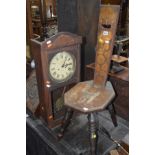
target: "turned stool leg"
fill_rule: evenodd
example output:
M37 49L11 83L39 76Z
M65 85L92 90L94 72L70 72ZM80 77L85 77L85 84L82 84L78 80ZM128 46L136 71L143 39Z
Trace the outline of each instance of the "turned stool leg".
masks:
M61 127L60 131L57 136L59 139L62 138L67 127L69 126L70 122L71 119L73 114L73 110L71 108L67 108L67 109L64 116Z
M96 155L97 147L97 137L96 122L95 117L93 113L89 113L91 114L88 114L89 129L90 135L90 143L91 151L91 155Z
M115 127L118 125L117 122L117 120L115 110L114 105L111 103L108 107L109 112L111 116L111 118Z

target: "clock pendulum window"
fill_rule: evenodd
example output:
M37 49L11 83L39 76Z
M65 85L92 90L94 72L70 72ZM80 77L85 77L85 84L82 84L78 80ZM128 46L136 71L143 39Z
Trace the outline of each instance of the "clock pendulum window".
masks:
M35 39L31 39L31 43L33 56L35 61L36 75L38 87L39 99L39 105L37 109L35 114L39 117L46 123L49 128L51 128L57 125L61 122L62 117L64 113L63 99L63 95L67 89L68 89L75 84L80 81L80 44L82 43L82 39L80 36L67 32L60 32L55 35L43 41L42 41Z

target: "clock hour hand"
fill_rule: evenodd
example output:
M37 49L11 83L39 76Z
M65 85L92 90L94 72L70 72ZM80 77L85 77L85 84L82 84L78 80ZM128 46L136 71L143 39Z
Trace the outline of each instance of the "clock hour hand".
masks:
M65 64L64 66L65 68L70 65L72 65L72 63L68 63L70 64Z

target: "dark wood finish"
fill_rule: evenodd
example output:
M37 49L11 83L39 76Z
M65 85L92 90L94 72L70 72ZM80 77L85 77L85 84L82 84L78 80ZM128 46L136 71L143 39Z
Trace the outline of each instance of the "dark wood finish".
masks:
M48 127L53 127L59 123L63 114L61 113L59 117L59 119L54 117L54 105L52 104L55 104L52 97L52 92L59 88L67 86L80 81L80 44L82 41L81 37L67 32L61 32L54 36L49 38L44 41L37 40L35 39L31 39L31 44L33 51L36 68L37 81L38 85L39 97L40 102L36 115L39 116L47 123ZM50 60L54 55L63 50L65 50L71 53L75 56L77 62L76 69L76 70L73 76L68 81L60 83L58 83L54 81L50 78L48 69Z
M130 35L126 33L126 32L128 28L126 28L126 25L128 20L128 16L127 16L129 4L129 0L121 0L120 3L120 13L119 20L118 24L117 33L118 36L125 35Z
M66 105L66 106L74 109L75 110L79 111L83 113L89 113L95 111L103 110L113 99L115 97L115 93L112 86L110 82L107 82L105 88L104 86L101 88L97 88L93 86L93 81L84 81L86 82L81 82L79 83L75 86L65 93L64 98L64 105Z
M60 131L57 136L59 140L62 138L66 129L69 125L71 121L71 119L73 115L73 110L71 108L67 108L66 112L63 119Z
M97 153L97 142L98 134L97 133L96 122L95 118L94 113L90 113L89 115L88 113L88 117L89 129L90 141L91 155L96 155Z
M127 120L129 120L129 69L127 67L121 66L125 69L124 70L117 73L108 73L109 77L109 79L112 83L113 86L116 93L116 97L114 101L115 111L116 109L116 114ZM95 64L93 63L86 66L87 70L86 71L87 75L86 79L88 80L92 80L94 75Z
M46 1L44 0L39 0L40 4L39 6L40 8L40 12L41 26L42 24L41 31L41 39L42 41L49 37L47 33L47 22L46 7Z
M114 104L116 112L118 115L127 120L129 120L129 90L128 73L129 73L127 67L126 70L122 71L122 73L120 72L116 74L120 74L117 76L110 76L109 79L111 81L116 92L116 97L114 101Z
M129 82L129 69L127 67L121 66L125 69L124 70L115 74L109 72L109 75L112 79L112 77L116 78L120 80L122 80L126 82Z
M26 26L27 34L26 32L27 36L27 44L30 45L30 39L33 38L33 34L32 23L31 8L30 0L26 0Z
M44 25L45 24L47 19L46 14L46 0L39 0L40 14L41 24Z
M101 0L101 4L107 4L116 5L120 5L120 4L122 0Z
M40 19L32 18L33 26L33 30L35 34L41 35L42 31L42 27ZM47 26L48 31L47 29L47 31L48 36L50 36L52 35L48 34L50 32L48 32L50 28L48 27L56 26L57 24L57 18L55 17L51 17L53 18L48 18L46 22Z
M95 50L97 34L97 29L99 13L100 0L89 0L89 4L88 1L88 0L57 0L57 4L58 24L58 30L61 31L66 31L74 33L82 36L83 37L83 41L81 51L81 66L82 76L82 80L85 80L86 75L85 70L85 65L94 62L95 58Z
M54 0L29 0L30 2L30 15L32 19L31 20L30 24L29 24L31 28L32 30L33 28L33 33L39 35L40 35L43 40L49 36L52 36L47 32L49 31L51 26L53 25L57 25L56 8L56 1ZM32 13L34 12L31 8L31 6L39 7L38 8L39 14ZM51 17L48 17L47 19L47 8L50 9ZM51 15L56 15L54 16Z
M108 74L109 76L119 78L117 79L123 80L128 82L129 80L129 69L127 67L121 66L125 69L123 71L115 74L109 72ZM87 76L88 74L87 79L88 80L92 80L94 73L95 67L95 63L91 63L93 64L86 65L87 71Z
M103 110L109 105L115 96L115 93L113 88L110 82L106 79L108 72L108 65L110 65L111 55L113 47L114 39L115 36L119 12L119 6L114 6L104 5L100 7L100 13L98 35L98 39L96 55L96 60L95 65L99 65L99 70L95 70L95 76L94 80L88 81L80 82L64 94L64 105L72 109L72 110L76 110L83 113L88 113L88 119L89 125L91 153L92 155L96 155L97 137L96 122L94 114L96 111ZM68 122L70 122L70 117L68 117L66 121L66 125L62 123L60 134L58 134L58 137L62 138L64 131L64 127L68 126ZM116 124L117 126L116 117L113 116L114 113L112 105L109 109L111 115L115 126ZM99 81L95 78L99 76L104 80ZM103 73L101 77L100 72L101 68L103 68ZM66 113L67 117L70 113L71 110ZM105 57L105 61L99 57ZM106 66L103 65L106 64Z
M33 38L33 33L32 22L31 9L31 5L30 0L26 0L26 45L30 46L29 47L30 53L30 57L32 57L33 53L32 55L30 43L30 39Z
M110 105L109 103L108 109L111 116L111 118L115 127L118 125L117 122L116 114L114 105L113 104L112 102Z
M57 0L52 0L52 13L55 17L57 14L56 6L57 4L56 5L57 1L56 3Z
M114 42L118 19L119 15L119 11L120 7L117 5L112 8L111 7L110 5L106 5L102 7L101 6L100 12L98 28L98 34L96 50L95 70L94 75L94 85L103 86L107 83L106 82L110 65Z
M129 69L127 67L121 66L125 69L124 70L118 73L114 74L109 72L108 75L111 77L117 78L121 80L123 80L129 82ZM87 74L88 72L87 80L91 80L93 76L95 68L95 63L93 63L86 66L87 70L88 68Z

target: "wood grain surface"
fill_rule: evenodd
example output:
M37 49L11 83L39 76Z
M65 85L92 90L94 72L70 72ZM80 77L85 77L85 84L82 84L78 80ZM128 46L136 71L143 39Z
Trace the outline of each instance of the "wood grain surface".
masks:
M106 82L109 69L111 58L113 47L115 36L117 25L119 14L120 7L117 5L101 5L100 9L99 20L98 29L98 33L96 49L96 55L95 66L94 81L94 85L98 85L96 86L102 85L100 86L105 85Z

